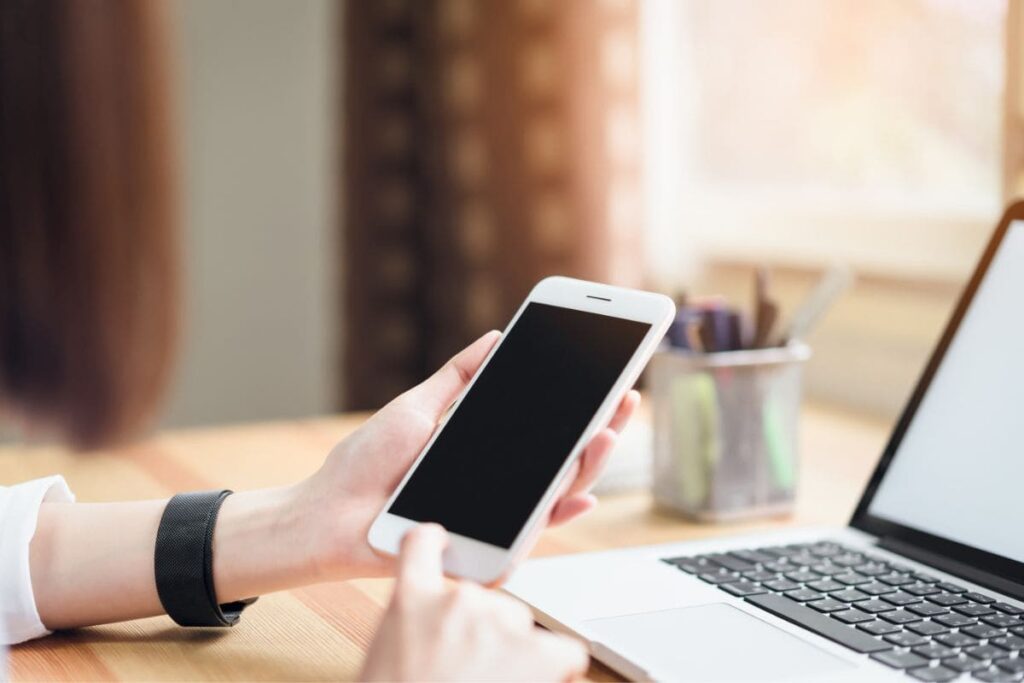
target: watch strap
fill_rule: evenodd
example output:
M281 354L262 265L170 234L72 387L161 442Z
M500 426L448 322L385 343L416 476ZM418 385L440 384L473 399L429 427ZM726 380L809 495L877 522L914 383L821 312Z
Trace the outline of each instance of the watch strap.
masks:
M232 490L180 493L169 501L162 515L157 535L154 562L157 592L164 610L178 625L226 627L237 623L244 608L256 600L256 597L220 605L217 600L213 576L213 535L220 507Z

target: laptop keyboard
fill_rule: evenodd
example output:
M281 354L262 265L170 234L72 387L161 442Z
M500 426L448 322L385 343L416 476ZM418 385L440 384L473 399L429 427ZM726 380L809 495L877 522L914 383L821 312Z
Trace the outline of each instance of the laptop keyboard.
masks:
M666 558L662 561L769 612L922 681L949 681L965 675L989 683L1024 681L1024 610L910 567L828 541L732 551L727 553Z

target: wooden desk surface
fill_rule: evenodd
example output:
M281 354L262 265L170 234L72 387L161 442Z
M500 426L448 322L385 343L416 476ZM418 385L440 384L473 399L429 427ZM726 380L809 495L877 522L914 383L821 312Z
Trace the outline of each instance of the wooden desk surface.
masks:
M390 581L378 579L312 586L262 597L236 629L210 632L179 629L166 616L63 633L11 649L9 666L12 680L349 680L355 677L390 590ZM222 487L240 490L293 482L315 471L332 445L360 424L363 415L333 418L172 432L123 450L75 456L55 448L0 448L0 483L10 483L62 472L81 501L93 501L165 497L178 491ZM844 524L883 446L887 431L886 424L818 407L806 409L802 428L803 468L796 512L790 517L724 525L697 525L654 510L646 493L605 496L594 513L567 526L545 532L534 555L555 554L693 539L794 525ZM589 674L594 679L613 679L614 674L595 662Z

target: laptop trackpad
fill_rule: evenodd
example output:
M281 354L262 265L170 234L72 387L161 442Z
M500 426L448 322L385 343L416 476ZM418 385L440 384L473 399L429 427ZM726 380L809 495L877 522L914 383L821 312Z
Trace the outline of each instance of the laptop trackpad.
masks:
M777 627L726 603L712 604L591 620L586 622L586 635L642 667L655 678L667 678L691 681L780 681L835 673L854 666Z

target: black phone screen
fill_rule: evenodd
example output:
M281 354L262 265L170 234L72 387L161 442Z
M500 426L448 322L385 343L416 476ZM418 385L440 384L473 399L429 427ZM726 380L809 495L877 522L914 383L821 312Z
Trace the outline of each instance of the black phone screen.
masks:
M389 513L417 521L440 523L448 531L508 549L650 329L650 324L545 304L530 302L457 408L390 508Z

